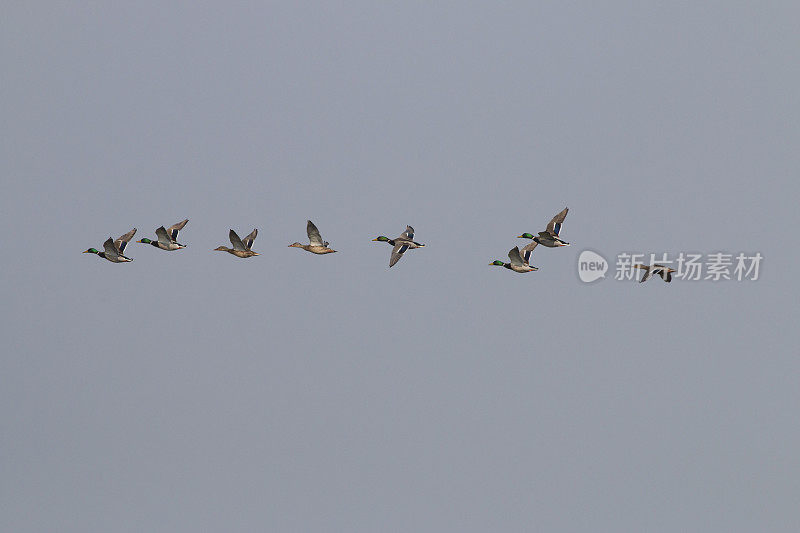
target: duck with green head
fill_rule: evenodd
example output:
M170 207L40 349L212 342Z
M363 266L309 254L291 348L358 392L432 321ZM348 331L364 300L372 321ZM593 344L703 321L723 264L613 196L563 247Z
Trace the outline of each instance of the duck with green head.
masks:
M260 254L252 251L251 248L259 230L255 229L243 241L234 230L230 229L229 234L229 238L234 248L228 248L224 246L220 246L213 251L224 251L240 258L246 258L260 255Z
M87 249L82 253L92 253L111 262L116 263L130 262L134 259L125 256L124 253L128 243L137 231L135 227L132 230L115 240L110 237L103 243L104 251L100 251L94 248Z
M177 242L179 231L188 223L188 218L171 226L167 230L163 225L155 230L158 239L154 241L148 238L144 238L138 241L137 242L151 245L161 250L172 251L186 248L186 246Z
M522 253L516 246L509 251L508 255L510 262L506 263L497 259L488 265L492 266L500 266L518 273L525 273L538 270L538 268L530 265L529 261L532 250L536 247L536 243L532 243L524 248Z
M409 249L414 249L426 246L425 245L414 241L413 242L414 230L411 226L407 226L406 230L401 235L394 239L390 239L387 237L382 235L372 240L374 241L381 242L386 242L393 247L390 259L389 266L390 268L396 264L402 257L405 252Z
M524 238L531 239L537 243L547 247L555 247L568 246L571 244L565 241L560 238L560 231L569 209L565 208L551 219L547 225L546 230L535 235L528 233L524 233L517 238Z

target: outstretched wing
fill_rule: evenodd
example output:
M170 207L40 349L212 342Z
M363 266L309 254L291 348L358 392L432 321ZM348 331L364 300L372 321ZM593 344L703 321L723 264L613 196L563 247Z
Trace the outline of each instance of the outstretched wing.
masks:
M172 240L163 225L155 230L159 242L165 244L171 244Z
M391 267L398 262L405 252L409 247L407 244L402 243L398 243L394 245L390 259L389 267Z
M312 221L308 220L307 223L307 233L311 246L322 247L328 244L323 241L318 229Z
M521 257L519 248L520 247L516 246L509 251L508 256L513 267L514 266L525 266L525 263Z
M558 237L563 223L566 217L568 212L568 208L564 207L566 208L552 218L553 219L547 224L546 231L552 235Z
M177 240L179 231L182 230L188 221L188 219L186 219L173 225L168 228L167 232L171 241L175 242Z
M252 247L253 243L256 238L258 233L258 229L254 229L248 236L243 239L243 243L247 249L248 251Z
M414 234L414 228L410 226L407 226L406 230L398 237L402 239L413 240Z
M535 241L532 241L520 250L520 254L523 260L527 263L529 263L532 252L537 246L539 244Z
M132 239L138 229L134 228L122 236L121 236L116 240L113 243L116 249L118 255L123 255L128 242Z
M652 268L644 268L645 272L643 276L640 281L640 283L645 282L645 281L649 280L652 275Z
M110 236L104 243L103 245L106 257L112 260L122 254L117 248L113 239Z
M230 229L229 238L233 246L233 249L239 251L246 251L247 249L242 241L239 237L234 230Z
M666 282L671 282L671 274L665 266L661 265L654 265L654 274L658 275Z

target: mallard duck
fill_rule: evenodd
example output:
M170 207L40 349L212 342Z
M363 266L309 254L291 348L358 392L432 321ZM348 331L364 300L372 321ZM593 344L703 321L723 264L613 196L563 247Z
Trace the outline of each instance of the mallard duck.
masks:
M316 254L327 254L337 252L335 250L328 248L329 243L323 240L318 229L312 221L308 220L307 223L307 233L310 244L305 245L298 242L294 243L288 246L293 247L301 248L309 252Z
M109 261L115 263L130 262L134 259L125 256L124 251L128 244L138 229L134 228L114 241L110 236L103 244L104 249L103 253L94 248L90 248L82 253L92 253Z
M525 247L522 256L520 249L516 246L509 251L508 256L511 262L505 263L497 259L488 265L492 266L501 266L518 273L525 273L538 270L538 268L530 265L529 260L531 253L536 246L537 243L533 242Z
M646 281L651 278L652 275L658 275L667 283L671 282L672 278L671 274L677 270L662 265L656 264L650 265L637 264L632 267L645 270L644 276L640 279L640 283Z
M230 229L229 238L234 248L228 248L224 246L220 246L213 251L224 251L241 258L246 258L261 255L258 253L254 252L250 249L257 235L258 231L257 228L242 241L234 230Z
M561 212L554 216L548 224L544 232L539 232L536 237L530 233L524 233L517 238L524 238L531 239L540 244L547 247L552 247L569 246L570 243L563 241L560 237L560 231L568 211L566 207Z
M137 242L151 245L160 249L170 251L186 248L187 246L176 242L177 240L179 231L185 226L189 219L186 219L175 224L166 229L162 226L155 230L158 239L154 241L147 238L143 238Z
M426 245L413 241L414 230L411 226L407 226L406 230L398 237L394 239L390 239L382 235L372 240L375 241L386 242L393 246L389 264L389 268L397 263L406 251L406 250L423 247Z

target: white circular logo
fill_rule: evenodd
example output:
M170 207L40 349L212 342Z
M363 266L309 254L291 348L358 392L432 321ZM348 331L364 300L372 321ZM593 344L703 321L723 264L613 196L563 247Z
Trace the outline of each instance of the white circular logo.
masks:
M608 269L608 263L604 258L595 252L588 250L581 251L578 261L578 270L579 278L584 282L589 283L601 278L605 278L605 274Z

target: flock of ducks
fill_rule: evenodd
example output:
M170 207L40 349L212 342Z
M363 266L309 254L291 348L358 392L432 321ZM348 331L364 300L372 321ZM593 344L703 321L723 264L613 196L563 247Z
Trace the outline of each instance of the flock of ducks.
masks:
M104 252L93 248L86 249L83 253L92 253L113 263L131 262L133 259L124 255L128 244L138 230L134 228L114 241L110 236L103 244ZM144 238L136 242L151 245L159 249L167 251L179 250L188 247L177 242L179 233L188 222L188 218L167 228L161 226L155 230L157 240ZM229 238L233 247L220 246L213 251L224 251L240 258L246 258L261 255L251 249L259 231L255 228L245 239L241 239L234 229L230 229ZM322 240L320 232L310 219L307 223L307 232L309 239L309 245L304 245L298 242L293 243L288 247L297 247L316 254L324 254L336 252L328 247L328 242Z
M530 233L524 233L517 238L532 239L532 242L523 247L521 251L517 245L508 252L509 264L499 260L492 261L489 266L501 266L518 273L525 273L538 270L538 268L530 265L530 258L534 249L540 244L546 247L554 248L564 246L569 246L570 243L565 241L560 238L560 231L569 209L565 207L563 210L554 216L547 225L545 231L540 232L535 236Z
M545 229L537 234L524 233L518 236L532 241L521 249L517 245L508 252L509 262L494 260L489 266L500 266L518 273L525 273L539 270L529 263L533 250L539 245L551 248L571 245L560 237L561 229L569 209L565 208L550 220ZM113 263L129 262L134 260L124 254L129 242L138 230L134 228L117 239L109 238L103 243L103 252L91 247L82 253L92 253ZM177 241L180 232L188 222L188 218L167 228L161 226L155 230L156 240L144 238L136 242L150 245L162 250L171 251L183 249L187 246ZM426 246L414 240L414 228L408 225L405 231L396 238L391 239L383 235L376 237L373 241L388 243L392 247L389 263L390 268L396 264L408 250ZM223 251L240 258L246 258L261 255L251 249L258 234L257 228L243 239L231 228L228 235L233 248L219 246L213 251ZM329 246L329 242L324 241L317 226L309 219L306 227L309 243L305 244L298 242L288 245L319 255L335 253ZM633 267L646 271L640 282L646 281L654 275L658 275L666 282L670 282L672 278L671 273L676 270L658 264L652 265L637 264Z

